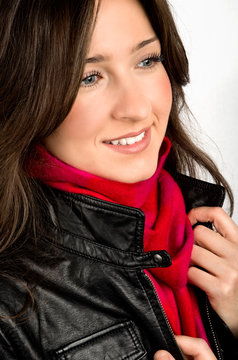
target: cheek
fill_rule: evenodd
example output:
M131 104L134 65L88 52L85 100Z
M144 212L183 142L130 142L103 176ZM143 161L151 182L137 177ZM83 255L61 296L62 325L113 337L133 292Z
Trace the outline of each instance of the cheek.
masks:
M75 138L80 139L78 138L86 139L97 134L100 130L103 125L103 119L106 117L102 115L104 111L102 104L98 104L94 101L90 102L80 101L77 98L71 110L68 115L60 126L60 132L67 136L71 138Z
M158 85L159 83L157 95L158 93L157 102L159 106L160 112L160 113L166 115L164 116L168 116L171 110L172 104L172 89L170 81L165 69L164 68L163 71L162 75L159 80Z
M161 118L162 118L166 120L168 119L171 109L172 105L172 90L170 81L168 76L164 68L163 67L163 71L159 74L158 78L153 81L153 85L151 89L151 102L152 100L154 110L161 120Z
M164 94L166 102L169 108L171 109L172 103L172 89L170 81L168 76L166 72L166 75L163 80L162 83L162 85L164 89Z

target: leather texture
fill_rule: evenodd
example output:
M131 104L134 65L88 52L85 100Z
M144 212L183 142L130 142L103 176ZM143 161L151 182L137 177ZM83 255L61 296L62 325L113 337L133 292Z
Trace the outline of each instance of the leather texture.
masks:
M152 360L155 352L160 349L168 349L177 360L183 359L152 285L143 270L155 267L168 267L172 263L169 254L165 251L143 252L144 214L141 210L111 203L88 196L68 193L48 188L48 197L51 205L50 214L46 221L48 236L40 240L41 246L51 254L48 260L35 256L28 241L25 245L31 249L25 252L25 261L35 279L35 310L28 309L24 321L18 322L14 319L0 318L0 359L5 360L21 359L38 360L46 359L65 360L87 360L91 359L104 360ZM210 342L219 359L238 359L236 342L226 325L212 312L203 293L198 292L202 315ZM187 211L196 206L222 206L225 194L223 187L191 178L177 173L175 177L184 195ZM0 313L6 316L19 312L24 304L26 291L24 285L0 278Z

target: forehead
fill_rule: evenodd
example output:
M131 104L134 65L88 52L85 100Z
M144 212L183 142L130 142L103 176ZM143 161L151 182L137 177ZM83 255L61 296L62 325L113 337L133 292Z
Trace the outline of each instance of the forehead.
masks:
M90 45L90 53L101 52L106 51L120 48L129 51L139 41L155 36L155 33L145 12L140 3L136 0L101 0L100 5L94 30Z

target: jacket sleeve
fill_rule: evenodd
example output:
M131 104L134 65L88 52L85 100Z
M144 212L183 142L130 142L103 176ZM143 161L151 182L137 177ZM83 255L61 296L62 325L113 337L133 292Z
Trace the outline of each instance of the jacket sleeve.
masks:
M200 289L196 287L194 289L198 299L199 303L200 311L205 328L208 339L210 344L213 351L216 355L219 360L238 360L238 339L235 338L229 328L226 324L218 315L213 309L210 303L206 294Z
M226 360L237 360L238 358L238 339L236 339L224 321L212 310L210 310L214 312L213 313L212 315L214 327L215 329L218 342L222 351L223 359Z
M3 360L17 360L17 357L13 350L12 346L7 338L8 337L6 337L1 325L0 326L0 359Z

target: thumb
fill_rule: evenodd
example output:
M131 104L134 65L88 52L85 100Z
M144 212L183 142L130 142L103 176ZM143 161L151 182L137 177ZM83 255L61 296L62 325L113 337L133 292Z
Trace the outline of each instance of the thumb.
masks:
M154 355L154 356L153 360L175 360L173 356L168 352L164 350L161 350L157 351Z

